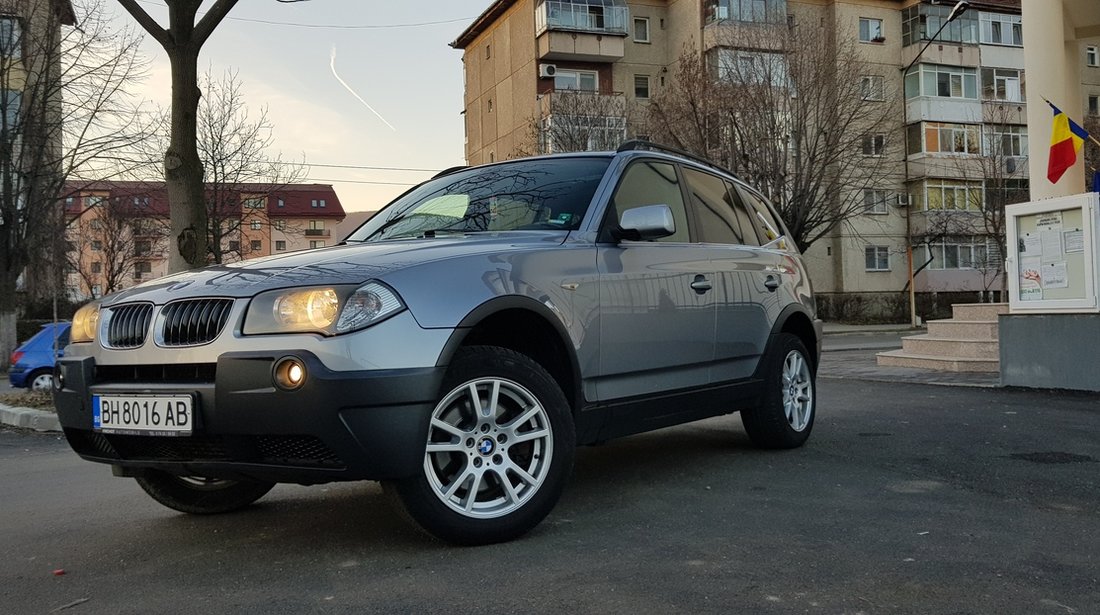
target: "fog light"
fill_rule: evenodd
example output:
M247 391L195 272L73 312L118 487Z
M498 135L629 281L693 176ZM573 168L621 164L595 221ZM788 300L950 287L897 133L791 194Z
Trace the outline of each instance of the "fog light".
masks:
M292 357L288 357L280 360L276 363L274 371L274 380L277 386L285 390L294 390L299 388L304 384L306 377L306 370L304 365L301 360Z

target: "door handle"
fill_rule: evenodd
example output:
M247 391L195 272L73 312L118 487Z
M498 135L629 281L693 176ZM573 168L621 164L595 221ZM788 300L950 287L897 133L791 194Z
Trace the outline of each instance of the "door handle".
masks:
M775 276L769 274L765 279L764 284L767 289L772 292L776 291L780 285L779 279Z
M712 289L711 283L702 275L696 275L693 282L690 285L693 290L698 294L702 294Z

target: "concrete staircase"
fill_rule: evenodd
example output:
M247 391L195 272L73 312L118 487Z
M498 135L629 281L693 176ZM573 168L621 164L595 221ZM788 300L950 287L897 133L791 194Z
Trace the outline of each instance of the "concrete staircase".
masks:
M952 304L952 319L927 321L928 333L902 338L902 349L877 354L877 364L882 366L909 367L958 372L999 372L998 314L1008 313L1008 303Z

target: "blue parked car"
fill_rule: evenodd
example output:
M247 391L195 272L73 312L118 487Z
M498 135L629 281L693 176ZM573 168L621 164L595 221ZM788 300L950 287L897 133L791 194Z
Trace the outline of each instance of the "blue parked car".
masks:
M13 387L49 391L53 381L53 370L56 358L62 356L64 347L70 342L70 322L60 322L43 325L39 332L18 348L11 356L11 367L9 373L9 379ZM56 353L54 349L55 330L57 339Z

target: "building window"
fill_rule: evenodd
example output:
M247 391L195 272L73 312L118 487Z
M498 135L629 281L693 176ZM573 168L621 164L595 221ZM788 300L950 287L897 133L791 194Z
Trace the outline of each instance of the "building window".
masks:
M311 207L313 208L317 208L318 206L318 200L316 199L312 199L311 202Z
M492 113L493 109L493 102L491 98L487 100L487 111L488 113Z
M1100 96L1094 95L1088 95L1088 113L1092 115L1100 114Z
M277 207L281 208L285 207L285 202L283 198L278 198L277 203Z
M568 70L558 69L555 74L554 79L554 90L571 90L598 91L598 73L594 71L588 71Z
M997 251L996 247L988 243L983 237L946 237L935 242L922 246L923 257L922 262L930 260L929 269L938 270L957 270L994 268L999 269L999 257L995 258Z
M633 38L634 42L643 43L649 43L650 41L649 18L637 17L633 21Z
M647 75L634 75L634 87L635 97L638 99L650 99L650 77Z
M1012 102L1025 102L1025 92L1024 71L1015 69L984 68L981 70L983 90L982 98L986 100L994 100Z
M235 240L230 240L228 243L228 251L232 252L236 252L240 250L240 245L239 241Z
M91 273L98 274L102 272L102 264L99 260L91 264Z
M980 43L987 44L1018 46L1023 46L1022 38L1021 15L1000 14L981 12L979 16L980 26Z
M629 10L624 0L541 0L536 3L535 22L535 31L537 36L549 29L562 29L574 31L609 32L628 34L630 25Z
M707 0L703 3L704 19L707 24L725 20L731 20L743 22L766 23L780 23L785 16L786 6L785 0Z
M135 273L140 274L148 274L152 272L151 262L145 261L141 261L134 264Z
M866 75L861 77L861 84L860 89L861 95L861 99L867 101L881 101L885 100L884 87L884 77L875 75Z
M865 156L883 156L885 148L885 134L870 134L863 136L862 143L862 154Z
M1091 67L1095 67L1100 66L1100 49L1096 46L1086 46L1086 64Z
M786 58L780 53L749 51L738 49L721 48L711 51L713 55L708 58L717 68L717 77L721 80L739 84L751 85L768 84L778 87L785 87L790 84Z
M10 129L19 127L19 119L22 97L22 92L17 90L3 89L0 98L0 118L2 118L3 126Z
M911 140L909 153L927 152L932 153L981 154L978 125L974 125L934 122L924 122L923 127L923 148L919 135L910 134Z
M308 220L308 230L324 230L324 220Z
M988 125L986 154L990 156L1021 157L1028 157L1028 144L1027 127L1019 125Z
M286 220L275 220L273 224L275 229L281 231L285 231L287 226Z
M310 249L323 248L326 244L324 240L310 240L309 245Z
M885 246L865 246L865 269L868 271L890 271L889 260L889 249Z
M151 254L152 250L152 243L148 240L139 240L134 242L134 252L135 256L147 256Z
M976 69L972 68L929 64L921 64L910 69L905 78L905 98L909 99L921 96L959 98L976 100L978 98Z
M101 251L102 249L102 242L99 240L93 240L91 243L91 249L94 251Z
M250 222L250 229L255 231L260 230L262 229L262 225L261 221L257 220L253 220L251 221Z
M16 59L20 58L22 54L22 28L19 18L11 16L0 16L0 54L7 58Z
M266 200L264 197L251 197L253 198L248 198L243 201L244 207L248 209L264 209Z
M885 38L883 34L882 20L871 18L859 18L859 40L862 42L873 42L877 43L884 42Z
M884 214L888 213L887 208L887 191L876 189L864 189L863 193L864 207L865 205L864 213L873 214Z
M98 298L102 296L102 287L99 285L93 285L91 288L91 293L94 298Z
M548 153L578 151L600 151L616 149L626 138L626 119L622 116L574 115L557 113L546 117L542 121L539 133L539 147L541 153Z
M961 43L977 43L979 39L978 34L978 19L974 10L967 11L948 24L940 31L942 25L954 7L954 3L941 3L937 5L921 2L902 10L902 45L906 46L925 41L938 32L937 41Z
M250 240L250 247L251 251L258 251L262 249L262 244L261 240Z
M923 209L931 211L971 211L976 212L981 210L983 201L982 186L980 182L970 182L934 179L925 181L925 197Z
M485 56L486 60L491 58L491 45L487 44L486 43L485 52Z
M275 251L286 251L286 240L275 240Z
M99 230L102 229L102 221L98 219L94 219L90 221L90 227L95 230Z

